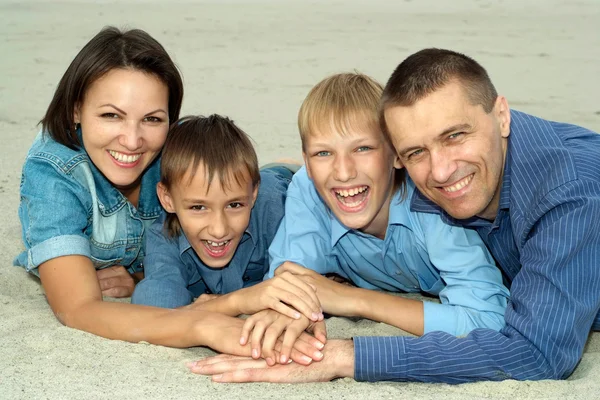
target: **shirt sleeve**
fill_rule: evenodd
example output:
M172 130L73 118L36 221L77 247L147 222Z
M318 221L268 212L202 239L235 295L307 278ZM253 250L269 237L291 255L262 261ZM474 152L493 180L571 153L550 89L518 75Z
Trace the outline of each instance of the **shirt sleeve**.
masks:
M187 267L181 258L177 238L172 239L167 237L163 234L163 227L164 215L153 223L147 233L146 240L146 255L144 259L144 279L136 285L131 302L135 304L141 304L166 308L175 308L190 304L194 296L188 289L190 275Z
M456 336L462 336L477 328L490 328L499 331L505 324L504 315L509 295L508 289L503 285L502 276L486 246L476 231L445 224L437 214L421 213L417 214L424 232L425 244L431 262L438 271L445 286L439 293L441 304L424 301L424 333L441 330Z
M37 275L37 269L39 265L51 259L68 255L76 255L91 256L89 237L86 231L88 227L88 210L91 206L91 201L86 201L85 196L89 196L89 192L78 183L73 177L62 172L59 166L43 158L31 157L26 162L23 168L20 195L19 216L22 228L22 236L26 251L16 262L25 267L27 271Z
M513 379L522 380L565 379L572 373L580 359L592 325L600 307L600 193L600 184L596 182L571 182L550 193L533 211L536 222L528 237L524 239L520 254L522 268L513 281L511 288L511 298L505 314L506 325L499 333L489 329L476 329L465 338L457 338L442 332L433 332L419 338L399 337L378 338L368 337L355 337L355 378L359 380L376 381L380 380L460 383L478 380L492 380Z
M294 177L288 188L285 206L285 213L274 239L269 248L270 264L270 269L265 279L273 277L275 269L286 261L293 262L322 274L329 273L341 273L331 254L331 227L330 218L325 207L308 177L304 166Z

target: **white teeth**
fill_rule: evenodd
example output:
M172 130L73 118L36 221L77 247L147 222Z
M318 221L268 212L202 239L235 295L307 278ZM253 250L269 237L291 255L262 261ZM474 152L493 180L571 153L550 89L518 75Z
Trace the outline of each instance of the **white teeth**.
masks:
M473 177L473 175L471 175L451 186L444 187L443 190L447 192L455 192L461 189L467 185L468 184L469 184Z
M335 192L338 196L345 197L354 196L367 190L369 186L364 186L360 187L354 188L348 190L344 189L345 190L335 190Z
M214 247L221 247L226 245L229 241L230 240L228 240L221 242L215 242L208 240L205 241L211 246Z
M109 152L114 159L120 162L127 163L132 163L136 161L140 158L142 154L139 154L129 155L114 151L115 150L109 150Z

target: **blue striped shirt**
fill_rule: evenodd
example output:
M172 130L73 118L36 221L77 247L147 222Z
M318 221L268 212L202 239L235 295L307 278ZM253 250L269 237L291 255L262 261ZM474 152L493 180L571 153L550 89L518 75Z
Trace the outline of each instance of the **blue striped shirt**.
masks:
M505 313L506 326L499 332L488 329L475 329L467 337L457 338L442 332L433 332L419 338L403 337L354 337L355 355L355 379L371 381L384 380L458 383L479 380L517 379L521 380L564 379L572 373L581 357L590 329L600 330L600 182L600 135L578 126L548 121L512 110L510 135L497 217L493 222L477 218L459 221L450 217L418 192L411 198L412 211L439 213L448 224L461 225L477 230L500 266L507 282L511 284L511 297Z

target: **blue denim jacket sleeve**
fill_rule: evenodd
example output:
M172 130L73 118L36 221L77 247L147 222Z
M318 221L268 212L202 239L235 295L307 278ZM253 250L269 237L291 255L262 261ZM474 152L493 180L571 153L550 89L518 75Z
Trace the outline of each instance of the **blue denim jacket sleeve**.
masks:
M189 268L182 260L178 243L178 238L168 238L163 231L163 225L165 217L164 212L151 226L146 235L146 255L144 261L144 279L137 284L131 299L131 303L167 308L175 308L190 304L195 296L188 290L191 276Z
M510 293L503 283L501 273L485 245L476 231L445 224L438 214L416 213L412 212L412 217L419 221L414 226L423 230L424 244L432 265L438 270L434 276L427 276L429 272L425 267L418 271L422 291L428 291L427 282L436 282L440 278L445 285L438 294L441 304L428 301L424 302L424 332L445 331L457 336L465 335L477 328L489 328L498 331L505 326L504 315Z
M322 274L331 273L337 273L344 276L332 254L331 231L331 218L325 205L320 198L307 174L305 167L302 167L294 176L288 188L285 206L285 214L269 250L270 260L270 268L267 277L272 277L276 269L286 261L291 261Z
M88 210L91 206L82 195L83 191L78 181L69 175L62 172L62 168L70 168L61 164L59 159L32 156L28 158L23 168L21 180L19 215L22 226L22 235L26 250L18 256L14 263L24 266L27 271L37 274L37 267L44 262L57 257L68 255L76 255L91 256L89 239L85 232L88 225Z

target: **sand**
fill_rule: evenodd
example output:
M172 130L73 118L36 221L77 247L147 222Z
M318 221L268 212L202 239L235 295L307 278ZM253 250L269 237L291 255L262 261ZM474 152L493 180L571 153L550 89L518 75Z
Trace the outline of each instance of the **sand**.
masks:
M64 399L179 398L355 398L468 399L599 398L600 382L600 334L592 334L582 360L573 375L566 381L517 382L485 382L452 386L437 384L403 383L359 383L347 378L324 384L283 385L273 384L212 384L208 378L188 373L184 363L213 353L203 347L183 350L108 340L62 326L51 313L38 280L12 265L12 258L23 249L17 212L20 169L27 150L38 130L36 125L45 111L59 78L80 48L105 24L145 28L165 46L181 68L186 90L182 114L222 113L233 118L254 138L262 164L280 157L301 157L295 119L299 105L311 86L328 74L356 69L385 81L397 64L410 53L429 46L453 48L473 56L487 68L500 93L506 95L512 107L547 118L572 122L600 131L600 104L597 99L600 55L600 4L597 0L561 1L490 0L441 2L361 0L306 2L302 0L234 2L133 1L109 3L30 1L11 2L0 0L0 271L0 399L37 398ZM333 318L327 322L331 337L402 334L397 330L378 323Z

